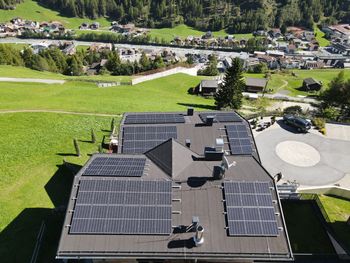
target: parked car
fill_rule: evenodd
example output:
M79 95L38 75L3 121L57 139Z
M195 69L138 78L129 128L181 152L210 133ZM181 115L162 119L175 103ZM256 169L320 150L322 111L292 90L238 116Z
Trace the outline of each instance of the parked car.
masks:
M297 116L291 115L284 115L283 120L284 123L297 129L298 132L306 132L311 128L311 124L310 121L307 120Z

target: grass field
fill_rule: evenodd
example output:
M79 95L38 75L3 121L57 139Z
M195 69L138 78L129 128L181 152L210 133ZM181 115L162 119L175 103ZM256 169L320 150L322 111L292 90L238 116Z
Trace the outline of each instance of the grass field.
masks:
M68 76L60 74L50 72L46 71L40 71L34 70L24 67L19 67L3 65L0 65L0 77L6 77L29 78L33 78L50 79L69 80L73 80L86 81L84 80L93 81L106 81L127 82L131 80L131 76L120 76L104 75L82 76Z
M188 89L197 85L201 78L199 77L193 77L183 74L176 74L168 77L146 82L133 86L120 86L108 88L98 88L94 83L78 82L67 82L64 84L53 84L17 83L12 83L0 82L0 88L2 96L0 98L0 109L45 109L66 110L82 112L110 113L115 114L127 111L161 111L184 110L189 105L193 105L196 109L207 108L214 104L212 100L186 94Z
M66 17L61 15L57 12L42 6L33 0L24 0L24 2L20 4L16 5L16 10L0 10L0 22L8 21L15 17L19 17L32 20L39 21L59 21L63 23L67 28L78 29L78 28L82 22L87 22L91 23L91 22L95 21L99 22L101 26L106 26L110 25L110 21L105 18L101 18L94 20L89 19L85 18L80 18Z
M293 252L296 253L304 253L327 254L333 254L334 252L333 248L327 235L321 223L315 214L310 202L306 201L290 202L286 201L282 203L282 204L289 236Z
M160 41L160 39L165 39L166 41L170 41L174 39L174 37L186 38L188 36L197 36L197 37L201 36L205 34L205 32L197 30L184 24L176 26L172 28L150 29L150 36L153 38L157 37ZM224 31L226 30L219 30L221 31L216 31L212 32L215 37L224 37L228 35L229 34ZM234 35L237 39L246 38L250 38L254 36L251 34L234 34Z
M318 70L292 70L297 75L293 77L291 73L282 73L272 74L267 87L268 89L272 89L274 93L284 90L288 91L290 96L305 95L303 96L311 95L305 92L298 90L302 85L304 79L310 77L322 82L323 84L323 89L326 89L333 78L337 76L341 70L339 69L323 69ZM345 78L350 78L350 70L344 70L345 74ZM281 88L286 83L288 84L281 89ZM315 95L314 92L310 94Z
M327 214L331 222L330 221L331 226L339 238L350 252L350 228L346 223L350 215L350 200L342 199L330 196L323 196L325 195L319 197Z
M5 139L0 141L2 152L0 156L0 169L1 173L0 182L0 250L1 262L29 262L41 221L45 219L52 213L49 209L64 204L62 196L69 191L71 184L63 184L68 181L63 178L67 173L60 174L58 167L64 158L69 162L76 164L84 164L88 157L87 153L97 152L97 144L86 142L79 142L82 157L74 157L73 137L83 141L90 141L90 129L94 128L99 142L104 134L101 130L109 128L111 118L105 117L92 117L54 114L50 113L17 113L15 114L0 114L0 121L1 125L0 136ZM55 248L55 244L47 244L51 253ZM50 262L46 260L41 262Z

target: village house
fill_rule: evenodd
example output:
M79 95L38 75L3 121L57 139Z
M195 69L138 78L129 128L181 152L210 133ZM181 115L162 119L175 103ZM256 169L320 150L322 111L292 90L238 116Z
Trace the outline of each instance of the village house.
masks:
M322 87L322 83L321 83L313 78L307 78L303 80L303 84L302 89L305 91L319 91Z
M267 84L267 79L265 78L246 78L246 83L245 90L248 92L264 92L266 88Z

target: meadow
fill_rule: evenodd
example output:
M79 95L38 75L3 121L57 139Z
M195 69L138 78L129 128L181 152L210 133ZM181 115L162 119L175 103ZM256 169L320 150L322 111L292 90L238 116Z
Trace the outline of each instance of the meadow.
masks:
M67 28L78 29L82 22L86 22L90 23L95 22L99 22L101 26L109 26L111 22L104 18L100 18L93 20L87 18L83 18L67 17L62 15L58 12L45 7L41 5L37 2L33 0L24 0L23 3L17 5L15 10L0 10L0 22L5 22L10 20L15 17L20 17L24 19L27 19L41 22L44 21L59 21L64 24Z
M0 247L1 262L29 262L41 224L44 220L47 225L37 262L51 262L55 253L62 224L63 213L52 209L66 204L74 172L62 166L64 160L77 170L85 163L91 153L97 152L98 146L104 135L108 135L112 117L106 117L39 112L19 112L15 113L0 113L1 135L0 146L1 151L0 160ZM126 111L183 111L190 106L198 110L214 110L214 100L188 94L188 89L197 85L203 77L195 77L182 74L177 74L168 77L146 82L133 86L120 86L108 88L98 88L95 83L80 81L68 81L62 84L12 83L0 82L0 111L15 110L60 110L81 113L101 113L119 115ZM0 66L0 77L17 77L61 79L67 79L67 76L46 72L39 72L24 68ZM306 218L302 229L298 228L296 236L292 236L295 251L318 252L323 249L331 253L332 249L323 233L314 236L325 239L324 246L318 247L298 235L311 227ZM323 81L329 81L337 72L328 72L307 71L297 72L298 78L306 77L308 72L321 76ZM286 214L287 223L293 221L298 213L295 207L289 207ZM76 157L72 139L78 138L82 156ZM90 131L93 127L97 135L97 143L90 143ZM292 76L281 76L279 84L276 73L276 85L281 84L283 79L288 79ZM262 74L250 74L248 76L263 77ZM306 217L314 218L306 211ZM339 221L336 214L333 221ZM119 116L115 121L119 123ZM346 207L345 213L350 210Z

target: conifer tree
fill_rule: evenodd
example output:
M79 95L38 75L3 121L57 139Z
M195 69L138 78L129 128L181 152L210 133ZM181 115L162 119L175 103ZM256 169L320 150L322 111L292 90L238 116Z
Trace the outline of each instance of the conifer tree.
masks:
M232 59L232 66L227 69L222 87L220 89L216 95L214 96L215 100L215 104L219 110L220 109L225 107L229 107L233 109L238 109L242 106L243 92L245 84L244 82L243 75L242 63L239 58Z

